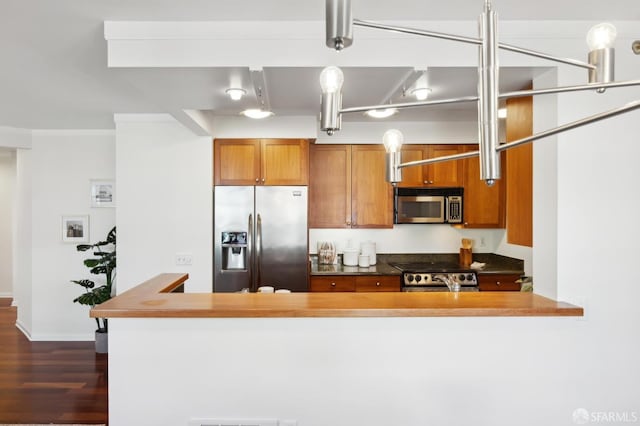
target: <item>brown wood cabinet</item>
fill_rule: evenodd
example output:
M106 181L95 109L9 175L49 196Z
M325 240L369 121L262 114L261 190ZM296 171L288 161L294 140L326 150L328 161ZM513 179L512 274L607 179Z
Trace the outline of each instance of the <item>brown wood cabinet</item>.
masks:
M351 224L351 147L347 145L322 145L312 144L310 148L310 165L309 172L310 176L309 189L309 228L348 228Z
M447 161L449 162L437 163L420 167L416 166L402 169L403 179L398 185L402 187L458 187L463 186L463 167L461 161ZM465 145L453 144L437 144L433 145L404 145L402 149L402 162L417 161L425 159L453 155L463 152Z
M309 151L309 141L305 139L216 139L214 143L214 185L308 185Z
M311 276L310 283L310 291L315 292L396 292L400 292L400 278L396 276L364 275L336 275L332 276Z
M309 228L391 228L393 224L393 196L392 187L385 179L385 161L384 148L380 145L311 145L309 189L310 207Z
M356 292L399 292L401 280L399 276L383 276L365 275L355 276Z
M354 292L356 289L355 276L311 276L310 283L310 292Z
M505 228L505 194L504 171L503 172L503 179L497 180L493 186L489 187L484 181L480 179L480 169L478 157L462 160L464 188L464 200L463 213L464 219L463 226L467 228ZM478 150L478 145L466 145L465 151L471 151ZM503 169L505 164L504 155L501 156Z
M508 168L506 174L506 215L507 243L533 247L532 232L533 193L532 189L533 169L533 144L526 144L506 151ZM511 142L532 135L533 131L532 118L532 97L507 99L506 141Z
M520 278L520 274L478 274L479 291L520 291L521 287L521 284L515 282Z
M381 144L375 145L352 145L352 219L351 228L393 228L393 186L387 182L385 176L385 150Z

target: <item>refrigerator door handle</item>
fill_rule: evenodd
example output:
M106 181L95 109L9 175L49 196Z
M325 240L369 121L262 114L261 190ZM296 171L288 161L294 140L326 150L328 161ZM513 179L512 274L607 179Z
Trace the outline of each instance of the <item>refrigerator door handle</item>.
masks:
M253 261L252 263L253 255L253 215L249 213L248 220L248 226L247 257L249 276L249 280L250 290L253 290Z
M256 276L257 274L256 283L256 292L258 287L262 285L261 280L262 280L261 273L262 261L261 257L262 253L262 224L261 215L257 213L256 230L257 230L256 235L256 247L255 245L256 253Z

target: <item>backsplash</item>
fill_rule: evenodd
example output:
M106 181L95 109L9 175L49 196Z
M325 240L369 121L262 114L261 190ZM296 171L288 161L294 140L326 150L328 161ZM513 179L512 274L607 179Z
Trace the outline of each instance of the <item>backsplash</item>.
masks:
M474 240L473 251L477 253L493 253L505 235L505 229L458 229L448 225L433 224L427 225L411 225L396 225L391 229L309 229L309 253L317 254L317 241L334 241L339 253L351 242L354 247L359 247L361 242L372 241L376 243L376 252L383 253L457 253L459 249L462 238L470 238Z

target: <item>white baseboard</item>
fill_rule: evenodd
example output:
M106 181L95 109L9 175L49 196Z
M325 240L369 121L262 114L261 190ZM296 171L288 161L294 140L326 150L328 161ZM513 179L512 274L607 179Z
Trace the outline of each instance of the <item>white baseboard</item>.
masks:
M18 329L27 337L27 339L31 340L31 334L23 324L18 320L17 320L15 324Z
M13 294L10 292L0 292L0 298L13 298Z
M55 334L37 333L35 334L31 334L30 340L33 341L95 341L95 336L93 333L89 335L83 334Z
M16 327L31 341L94 341L96 336L92 333L88 334L84 333L76 334L59 334L37 333L32 333L28 331L24 325L20 321L16 321Z

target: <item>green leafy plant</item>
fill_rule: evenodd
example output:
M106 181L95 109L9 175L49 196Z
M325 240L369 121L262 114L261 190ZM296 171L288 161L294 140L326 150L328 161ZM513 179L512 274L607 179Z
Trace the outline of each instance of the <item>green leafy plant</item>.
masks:
M108 234L106 240L98 242L94 244L83 244L77 245L77 251L86 251L93 250L93 258L84 259L84 265L90 269L90 274L105 275L105 284L97 286L95 282L89 279L73 280L71 282L84 288L85 292L73 300L73 302L93 307L110 299L111 298L113 281L115 279L116 259L116 227L113 227ZM107 318L95 318L98 327L97 332L108 332Z

